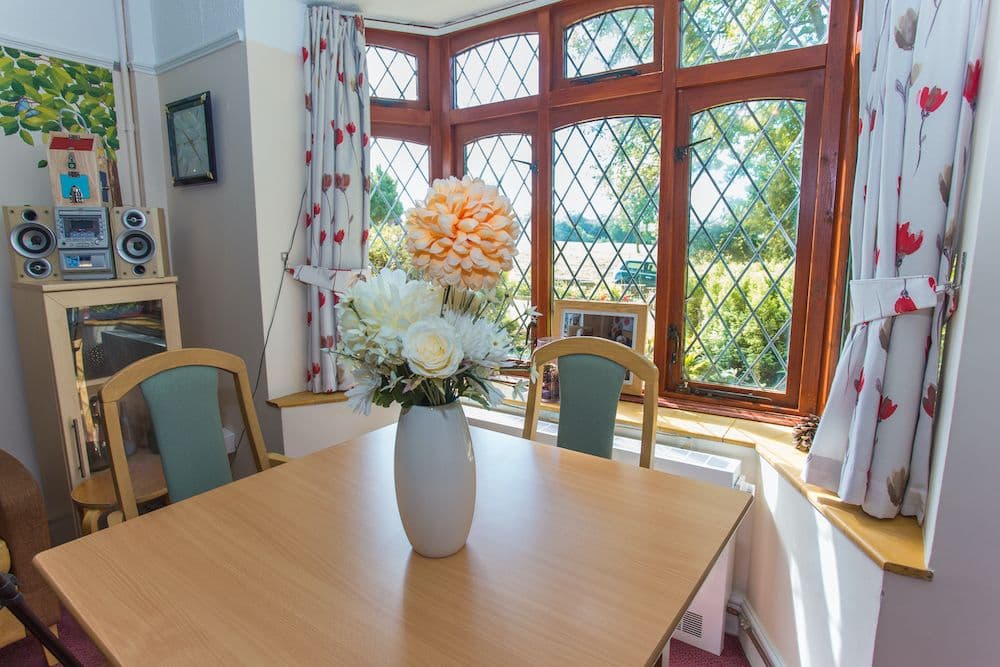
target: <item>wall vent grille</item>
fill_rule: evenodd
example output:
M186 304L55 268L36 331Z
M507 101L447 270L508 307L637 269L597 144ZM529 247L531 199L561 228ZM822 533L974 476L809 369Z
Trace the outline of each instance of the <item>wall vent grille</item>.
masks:
M687 634L700 639L702 636L702 625L703 619L702 615L689 610L685 612L682 618L680 626L681 631Z

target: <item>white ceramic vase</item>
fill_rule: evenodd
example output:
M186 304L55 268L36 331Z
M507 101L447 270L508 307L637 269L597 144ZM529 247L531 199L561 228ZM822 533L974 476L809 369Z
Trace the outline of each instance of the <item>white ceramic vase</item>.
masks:
M460 404L455 402L444 406L414 406L401 411L396 432L394 469L397 505L405 532L414 550L420 555L431 558L451 556L464 546L470 530L475 507L476 485L475 458L467 420Z

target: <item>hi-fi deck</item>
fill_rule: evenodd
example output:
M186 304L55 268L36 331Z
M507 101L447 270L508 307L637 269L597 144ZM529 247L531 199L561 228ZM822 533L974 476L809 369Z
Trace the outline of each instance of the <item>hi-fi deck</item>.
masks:
M55 229L60 267L65 280L88 280L111 279L115 277L115 266L110 240L110 233L107 209L99 207L56 207L55 212Z

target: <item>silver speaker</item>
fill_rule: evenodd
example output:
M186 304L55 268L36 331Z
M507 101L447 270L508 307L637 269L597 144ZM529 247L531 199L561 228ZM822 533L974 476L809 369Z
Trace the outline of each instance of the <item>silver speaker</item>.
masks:
M47 207L38 207L30 206L3 206L3 216L9 240L8 248L14 280L18 282L48 282L60 279L58 270L53 263L56 258L57 240L54 228L52 209Z
M111 210L111 223L116 259L118 278L157 278L166 275L165 248L166 239L163 233L163 210L132 207L119 207Z

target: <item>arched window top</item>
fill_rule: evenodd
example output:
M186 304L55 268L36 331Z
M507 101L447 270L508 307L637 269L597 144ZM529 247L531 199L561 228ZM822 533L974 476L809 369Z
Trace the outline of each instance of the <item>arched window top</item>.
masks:
M453 79L454 107L463 108L509 100L538 94L538 35L533 33L515 35L489 41L457 53L453 58Z
M654 58L655 14L653 6L638 6L614 10L593 16L569 25L564 32L564 70L566 78L574 78L652 63Z
M372 97L384 99L414 101L418 99L418 61L416 56L401 50L370 44L367 48L367 65Z
M829 12L829 0L797 0L793 2L770 0L682 0L680 4L680 21L681 43L680 64L685 67L736 59L822 44L827 40Z

